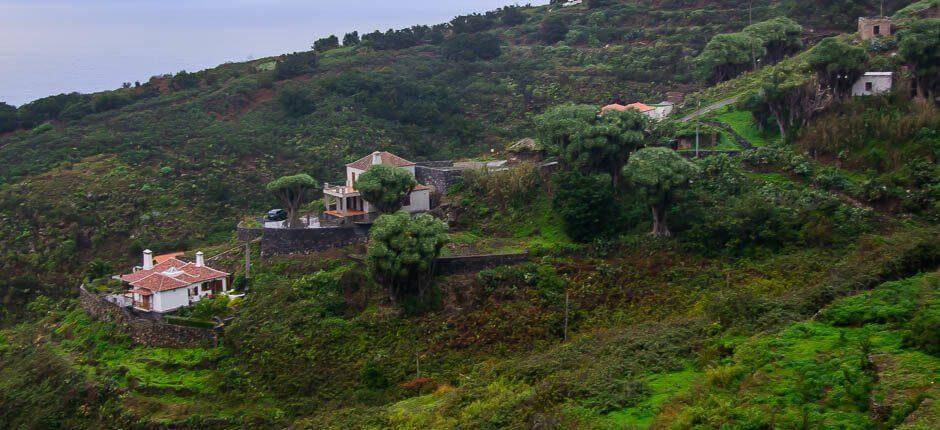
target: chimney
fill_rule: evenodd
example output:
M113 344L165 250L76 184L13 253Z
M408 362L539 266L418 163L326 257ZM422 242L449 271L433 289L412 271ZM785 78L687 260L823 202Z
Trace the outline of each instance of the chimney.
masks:
M195 263L196 267L203 267L204 265L204 254L201 250L196 253L196 261Z
M143 267L142 265L143 270L149 270L153 268L153 254L151 250L147 249L143 251Z
M381 157L380 152L374 152L372 155L372 165L378 165L382 164L382 160Z

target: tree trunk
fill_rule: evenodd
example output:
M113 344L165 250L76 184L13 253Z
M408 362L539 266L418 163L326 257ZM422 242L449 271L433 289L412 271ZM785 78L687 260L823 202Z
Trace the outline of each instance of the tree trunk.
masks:
M770 109L777 123L782 141L786 140L785 128L783 120L777 110L772 107Z
M651 235L659 237L670 237L671 233L666 224L666 204L659 204L657 205L652 205L651 209L653 217L653 228L651 232Z

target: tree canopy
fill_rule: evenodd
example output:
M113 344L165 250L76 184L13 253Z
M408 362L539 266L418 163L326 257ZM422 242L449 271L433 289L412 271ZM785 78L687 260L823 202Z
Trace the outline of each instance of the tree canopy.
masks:
M496 35L485 33L474 34L462 33L458 33L444 41L441 45L442 54L448 59L462 61L490 60L498 57L501 53L500 40Z
M815 71L821 84L830 87L836 96L840 97L848 93L854 83L861 75L868 58L864 49L845 42L836 37L830 37L823 40L811 50L807 57L807 63L811 69Z
M765 51L764 59L769 65L778 62L788 55L798 52L803 45L801 38L803 31L803 27L791 19L786 17L777 17L772 19L750 25L743 30L743 33L751 36L760 39Z
M746 33L727 33L714 36L706 45L703 51L695 60L700 76L706 80L713 83L721 82L730 79L743 72L753 67L755 61L766 53L762 39Z
M413 217L404 211L380 216L373 224L370 230L370 239L367 254L367 261L377 281L386 286L392 299L399 300L415 297L424 298L433 275L434 262L447 240L447 224L428 214L420 214Z
M570 29L564 17L558 15L552 14L543 19L540 25L538 36L542 41L548 44L553 44L564 39Z
M911 69L917 81L917 88L919 96L931 99L940 83L940 18L912 21L909 26L897 34L900 39L898 53Z
M651 234L655 236L667 236L671 235L666 223L666 212L673 201L678 191L687 187L692 177L697 171L697 167L670 149L661 147L652 147L639 150L631 157L624 170L631 183L645 198L650 205L653 218L653 226Z
M343 46L352 46L360 44L360 38L357 30L344 35L342 42Z
M312 177L306 174L299 174L295 175L281 177L267 184L266 189L274 195L285 207L285 209L288 213L288 226L294 228L299 226L298 213L299 209L305 202L306 195L309 190L317 188L318 184Z
M284 56L275 66L275 77L279 80L289 79L298 76L314 72L317 68L318 60L316 54L312 52L295 52Z
M0 101L0 133L11 131L17 128L18 124L16 108Z
M552 202L554 210L559 214L564 224L565 233L573 240L580 242L588 242L614 229L620 206L609 181L602 175L585 175L576 171L572 172L561 172L553 176L553 180L556 186Z
M413 191L417 183L413 176L408 172L402 169L385 165L375 165L362 174L356 182L355 187L360 193L364 200L368 202L382 213L392 213L400 210L406 197Z
M339 38L335 35L329 35L331 36L319 39L314 42L313 49L318 52L323 52L339 47Z
M535 119L539 139L550 151L560 156L569 167L577 169L586 174L601 172L610 174L613 186L618 189L621 170L628 158L631 151L643 146L648 136L646 130L649 126L649 119L637 111L629 110L624 112L612 111L600 116L596 107L588 105L563 105L550 109Z

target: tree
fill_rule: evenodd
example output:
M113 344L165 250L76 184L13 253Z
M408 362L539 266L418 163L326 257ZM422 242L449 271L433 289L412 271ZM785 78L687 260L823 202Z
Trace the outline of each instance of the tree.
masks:
M624 170L630 181L643 195L650 205L653 219L653 226L651 234L655 236L672 236L666 224L666 212L674 200L678 191L689 186L691 177L697 172L697 167L683 158L671 149L658 147L640 149L631 157Z
M863 48L851 45L834 36L824 39L810 51L807 57L807 64L816 74L819 81L823 86L831 88L834 95L839 98L849 93L852 86L861 75L868 56Z
M563 40L569 31L569 27L564 17L556 14L552 14L544 18L541 23L538 34L539 39L548 44L553 44Z
M367 254L367 261L376 280L388 288L390 297L397 301L412 297L425 298L434 270L434 263L447 239L447 225L429 214L420 214L414 217L404 211L392 214L384 214L375 221L370 230L370 239Z
M270 192L284 205L288 213L288 219L287 223L289 228L298 228L300 225L298 210L304 205L307 192L318 187L318 183L310 176L306 174L296 174L298 175L286 176L277 179L267 184L266 188Z
M295 52L284 56L275 66L275 76L277 80L289 79L298 76L311 73L316 70L318 61L316 54L312 52Z
M200 81L199 76L195 73L189 73L183 69L173 77L170 84L173 89L178 90L182 90L194 88L198 86Z
M543 144L552 152L560 156L567 166L578 170L585 174L601 172L609 173L613 189L619 189L622 168L626 163L630 153L645 143L649 119L635 110L609 112L602 116L598 115L596 107L588 105L563 105L551 109L536 118L537 133Z
M16 129L18 125L17 112L16 108L3 102L0 102L0 133L11 131Z
M765 52L762 40L749 34L741 33L729 33L715 35L708 43L700 55L695 58L695 63L701 76L706 80L713 83L722 82L732 78L746 70L752 68L757 58L763 56Z
M501 9L500 14L500 20L503 25L510 26L518 25L523 23L527 20L527 16L522 11L522 7L510 5Z
M417 183L413 176L404 169L383 165L374 165L359 177L355 185L361 196L381 213L392 213L400 210L406 197L413 191Z
M940 19L934 18L914 21L905 29L899 32L898 36L900 40L898 53L911 69L916 80L918 97L933 100L933 96L940 82Z
M554 210L559 214L564 224L565 233L573 240L580 242L588 242L600 236L611 229L617 218L619 205L609 181L601 175L586 175L576 172L561 172L553 176L556 190L552 201Z
M786 17L779 17L748 26L742 32L761 40L766 53L764 57L765 61L769 64L777 63L788 55L798 52L802 47L802 42L801 37L803 33L803 27L791 19Z
M360 38L357 30L352 32L345 34L343 38L343 46L354 46L360 44Z
M759 89L745 94L738 103L740 107L751 112L757 124L764 126L772 120L777 126L782 139L788 139L788 132L792 133L794 129L805 124L808 119L817 111L828 104L831 98L825 91L817 91L817 86L812 81L808 81L799 74L788 73L784 71L776 71L761 83Z
M314 42L313 49L317 52L323 52L339 47L339 41L338 37L334 35L329 35L331 36L319 39Z
M459 61L465 61L488 60L496 58L501 54L500 41L498 37L494 35L486 33L478 34L473 34L459 33L445 40L441 47L442 54L449 59Z
M468 15L456 16L450 23L454 33L474 33L486 30L492 28L495 23L493 17L477 13L475 13Z
M295 117L303 116L311 113L316 110L316 105L312 96L307 92L302 89L293 87L285 87L279 92L278 100L288 115Z

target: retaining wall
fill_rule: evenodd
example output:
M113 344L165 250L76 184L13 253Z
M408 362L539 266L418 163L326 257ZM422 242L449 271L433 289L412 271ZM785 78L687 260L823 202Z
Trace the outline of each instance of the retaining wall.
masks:
M263 229L261 244L261 252L264 256L284 254L318 252L333 248L366 242L368 238L368 227L355 225L349 226L306 229Z
M458 256L440 257L435 261L436 273L440 275L447 275L460 273L473 272L500 266L518 264L528 260L528 253L516 253L512 254L495 254L464 256Z
M138 316L132 311L108 301L102 296L89 292L82 286L80 290L79 302L84 311L94 319L116 323L129 335L135 344L153 347L184 348L205 347L215 347L218 343L218 332L213 329L209 329L176 325L167 323L159 315L153 315L149 317Z

